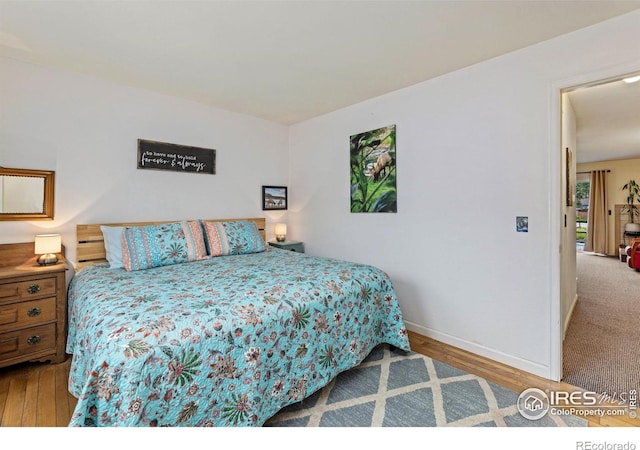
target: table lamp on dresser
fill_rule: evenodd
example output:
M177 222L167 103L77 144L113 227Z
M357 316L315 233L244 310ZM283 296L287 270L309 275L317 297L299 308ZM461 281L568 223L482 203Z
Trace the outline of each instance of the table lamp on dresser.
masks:
M56 253L61 253L61 234L43 234L35 236L35 249L34 253L37 255L42 255L37 259L38 265L52 265L57 263L58 259Z

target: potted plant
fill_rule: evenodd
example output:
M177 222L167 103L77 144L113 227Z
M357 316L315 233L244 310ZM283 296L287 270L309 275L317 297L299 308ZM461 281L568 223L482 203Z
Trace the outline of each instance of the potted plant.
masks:
M628 193L625 206L621 209L621 213L628 214L630 221L625 226L625 232L640 232L640 223L635 223L635 218L640 216L640 207L636 203L636 202L640 203L640 186L635 180L631 179L622 188L623 191L628 191Z

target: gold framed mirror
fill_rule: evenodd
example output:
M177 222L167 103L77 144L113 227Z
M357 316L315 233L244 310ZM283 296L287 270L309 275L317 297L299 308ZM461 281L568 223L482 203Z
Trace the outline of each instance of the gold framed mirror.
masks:
M9 221L52 220L54 216L54 191L55 171L6 168L0 168L0 221Z

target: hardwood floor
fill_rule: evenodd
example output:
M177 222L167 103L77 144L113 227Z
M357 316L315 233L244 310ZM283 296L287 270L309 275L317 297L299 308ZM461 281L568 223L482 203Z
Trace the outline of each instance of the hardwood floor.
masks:
M67 383L71 359L67 358L65 362L57 364L39 363L27 363L0 369L0 427L63 427L67 426L76 404L76 399L67 391Z
M0 427L67 427L77 401L67 390L67 381L71 361L69 357L65 362L58 364L36 363L26 364L0 369ZM556 383L439 342L409 331L412 350L484 378L518 393L530 387L536 387L543 390L579 391L581 389L562 383ZM589 422L589 426L630 427L640 427L640 418L632 419L627 415L620 417L585 417Z
M479 376L518 393L528 388L537 388L543 390L550 390L572 392L584 390L562 382L554 382L529 373L485 358L464 350L453 347L415 333L409 332L412 350ZM601 418L592 416L584 416L590 427L640 427L640 418L633 418L625 415L616 417L606 416Z

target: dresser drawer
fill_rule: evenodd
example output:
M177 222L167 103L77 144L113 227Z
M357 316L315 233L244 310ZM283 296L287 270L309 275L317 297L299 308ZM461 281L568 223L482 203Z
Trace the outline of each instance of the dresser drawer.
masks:
M20 300L24 300L54 296L56 295L56 278L52 277L20 282L16 282L0 284L0 304Z
M0 362L19 356L27 356L31 354L35 356L41 356L49 351L55 352L56 337L55 339L56 327L55 323L48 325L10 332L0 334Z
M49 322L56 321L56 297L52 297L44 299L34 300L4 305L0 305L0 333L7 331L25 328Z

